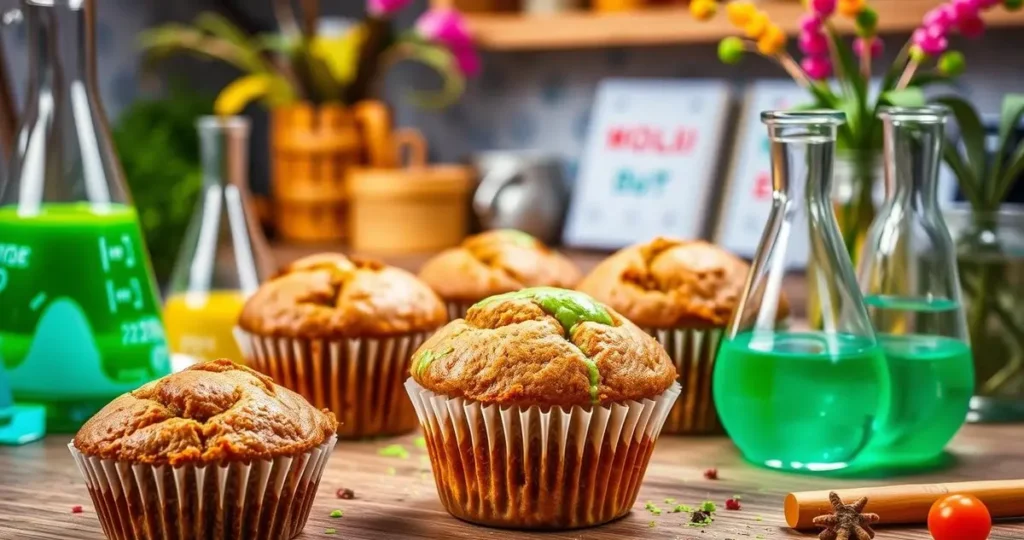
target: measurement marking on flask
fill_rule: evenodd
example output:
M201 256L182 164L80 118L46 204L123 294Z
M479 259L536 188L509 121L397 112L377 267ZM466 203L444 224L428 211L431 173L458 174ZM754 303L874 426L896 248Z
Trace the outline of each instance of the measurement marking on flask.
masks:
M8 280L8 276L6 268L0 268L0 293L6 288Z
M38 311L42 306L45 302L47 296L45 292L39 292L34 296L30 302L30 307L32 311Z
M114 288L112 280L107 279L109 280L105 280L105 284L107 295L108 303L108 307L111 314L116 314L117 310L117 306L116 301Z
M98 239L100 253L101 259L101 263L104 273L109 272L109 268L108 251L105 238L101 236Z
M135 264L134 248L131 239L128 235L124 234L121 237L121 241L124 246L124 249L126 253L125 259L125 263L128 269L134 268ZM141 297L141 291L140 293L140 299Z
M136 310L140 310L144 307L143 304L143 293L142 289L141 284L137 278L131 278L130 283L131 288L134 292L134 300L133 304Z

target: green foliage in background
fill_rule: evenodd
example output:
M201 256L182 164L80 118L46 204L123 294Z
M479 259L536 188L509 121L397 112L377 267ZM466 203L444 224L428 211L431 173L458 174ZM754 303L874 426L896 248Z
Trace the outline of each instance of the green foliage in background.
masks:
M122 112L113 131L113 135L140 220L157 280L161 284L166 283L170 275L201 187L201 175L198 137L195 125L197 117L213 112L213 98L174 88L167 98L137 101Z

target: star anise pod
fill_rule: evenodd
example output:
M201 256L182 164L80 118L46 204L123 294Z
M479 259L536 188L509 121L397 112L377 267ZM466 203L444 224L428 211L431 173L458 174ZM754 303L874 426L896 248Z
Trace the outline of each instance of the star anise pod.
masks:
M834 492L830 492L829 497L833 510L833 514L818 516L813 519L813 525L826 529L819 534L819 540L872 540L876 534L869 525L880 520L879 515L872 513L862 513L868 501L867 497L863 497L850 505L844 504L838 495Z

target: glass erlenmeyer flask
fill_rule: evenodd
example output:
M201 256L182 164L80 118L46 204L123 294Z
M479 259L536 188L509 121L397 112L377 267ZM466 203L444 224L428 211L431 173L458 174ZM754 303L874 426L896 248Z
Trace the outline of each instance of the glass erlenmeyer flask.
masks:
M717 358L713 382L714 400L724 426L747 460L772 468L816 471L841 469L854 460L873 438L875 420L884 412L889 391L888 372L864 307L851 262L841 238L829 196L837 126L841 125L843 114L832 111L766 112L761 116L769 131L773 189L773 208L752 266L744 293ZM780 308L782 284L795 243L791 236L802 233L806 219L811 262L820 270L806 287L815 289L821 302L822 330L783 329L776 323Z
M955 247L941 213L936 196L947 109L934 107L882 109L887 202L870 229L859 273L861 289L886 359L892 382L892 402L869 452L871 460L888 465L913 464L937 457L965 420L974 386L974 372L965 315L962 308Z
M112 398L169 372L168 355L147 253L109 133L95 80L94 0L21 0L29 43L29 92L7 181L0 189L0 331L0 356L5 363L16 400L46 404L48 431L70 433Z
M248 120L240 117L211 117L200 118L197 123L199 133L203 178L202 194L187 232L171 278L170 293L165 304L164 317L175 371L198 361L225 358L240 361L241 357L232 333L245 301L255 291L270 269L266 241L251 212L247 169L250 126Z

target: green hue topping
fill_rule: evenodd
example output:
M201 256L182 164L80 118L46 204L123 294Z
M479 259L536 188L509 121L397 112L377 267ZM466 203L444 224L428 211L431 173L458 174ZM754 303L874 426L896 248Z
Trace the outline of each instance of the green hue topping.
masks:
M571 336L576 327L583 322L592 322L611 326L614 322L606 308L588 295L575 291L551 287L535 287L493 296L478 302L475 306L485 306L495 302L510 300L529 300L537 304L546 312L558 320L567 336ZM591 398L594 403L599 401L600 374L596 363L587 357L585 361L589 373Z
M538 245L537 239L527 233L513 229L504 229L496 232L498 235L512 243L522 247L532 248Z
M422 437L417 437L414 441L414 445L418 448L423 449L427 448L427 444L425 438L425 437L420 436Z
M332 535L337 533L337 530L334 528L326 528L324 532L327 534Z
M675 504L676 502L677 501L673 498L666 498L664 502L666 503L664 504Z
M403 459L408 459L409 453L407 449L401 444L392 444L378 450L378 455L385 457L397 457Z
M329 515L332 518L339 518L343 517L343 511L339 509L337 509L332 511Z
M429 350L424 350L419 353L414 360L414 367L417 377L421 377L423 373L431 363L444 357L453 352L453 348L449 347L448 349L439 353Z
M714 502L710 501L705 501L701 504L700 508L702 512L712 513L716 511L716 506Z
M673 513L687 512L686 513L692 512L692 508L690 506L681 504L680 505L676 505L671 511Z

